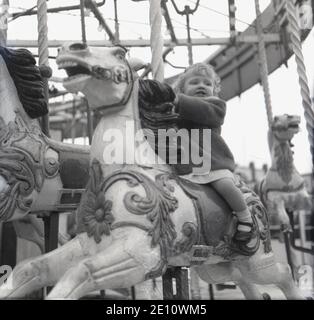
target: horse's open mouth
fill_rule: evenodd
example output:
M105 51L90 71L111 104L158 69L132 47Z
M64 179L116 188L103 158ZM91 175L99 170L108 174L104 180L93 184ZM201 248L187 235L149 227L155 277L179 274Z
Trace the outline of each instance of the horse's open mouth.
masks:
M298 130L299 128L299 123L290 123L288 126L289 129L293 129Z
M64 69L69 77L66 79L64 80L72 80L75 78L77 78L83 75L91 75L91 73L89 69L88 68L81 65L76 62L70 61L66 61L68 62L63 62L59 63L58 68L60 69Z

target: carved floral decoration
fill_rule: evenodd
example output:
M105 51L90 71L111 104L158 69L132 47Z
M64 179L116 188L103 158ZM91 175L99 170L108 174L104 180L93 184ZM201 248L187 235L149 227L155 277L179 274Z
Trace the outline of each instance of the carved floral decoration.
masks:
M112 202L105 199L105 195L101 192L96 196L90 191L87 196L87 201L85 205L85 211L84 222L89 237L94 236L96 243L100 243L102 234L110 235L110 227L114 220L111 210L112 210Z
M94 161L91 168L90 173L90 180L83 198L80 205L78 213L79 217L81 216L86 231L89 237L94 237L95 243L100 243L102 235L110 235L111 225L114 220L112 213L112 201L106 200L105 195L105 190L102 189L104 180L102 176L101 168L99 163Z

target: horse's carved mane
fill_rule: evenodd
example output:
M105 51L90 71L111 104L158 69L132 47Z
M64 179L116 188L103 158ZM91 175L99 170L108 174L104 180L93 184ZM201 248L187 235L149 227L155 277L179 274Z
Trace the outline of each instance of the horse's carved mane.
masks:
M20 100L26 113L32 118L37 118L48 113L47 105L44 94L44 83L39 69L36 65L36 61L29 50L23 49L12 50L0 46L0 54L4 60L11 77L13 80Z
M158 144L158 130L161 129L167 130L171 129L175 130L179 130L178 124L179 114L173 112L174 108L173 101L175 97L171 88L166 86L164 87L160 86L157 82L151 81L149 83L142 80L139 81L139 112L141 127L144 131L147 137L149 143L154 142L155 152L157 155L166 154L159 149L164 147L167 151L166 159L162 159L168 163L168 156L171 149L174 148L177 153L178 146L173 144L177 142L171 140L166 142L166 146L162 146ZM150 92L151 99L146 99L145 92ZM150 137L150 133L147 129L151 130L155 134Z

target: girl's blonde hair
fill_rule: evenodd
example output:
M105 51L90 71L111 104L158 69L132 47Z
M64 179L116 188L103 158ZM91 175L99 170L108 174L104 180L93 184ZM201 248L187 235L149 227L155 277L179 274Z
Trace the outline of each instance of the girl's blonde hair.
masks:
M214 95L217 96L221 89L219 76L216 73L214 69L211 65L204 63L196 63L186 69L184 73L180 75L173 85L173 88L176 94L180 93L184 93L184 86L186 79L190 78L193 75L200 75L205 76L213 80L214 90Z

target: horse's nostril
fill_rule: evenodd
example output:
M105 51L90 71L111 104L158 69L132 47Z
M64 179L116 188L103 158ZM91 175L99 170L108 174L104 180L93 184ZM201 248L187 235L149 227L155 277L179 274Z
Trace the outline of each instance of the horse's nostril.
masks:
M83 43L73 43L75 44L71 44L69 47L69 49L73 51L84 50L87 48L87 45Z

